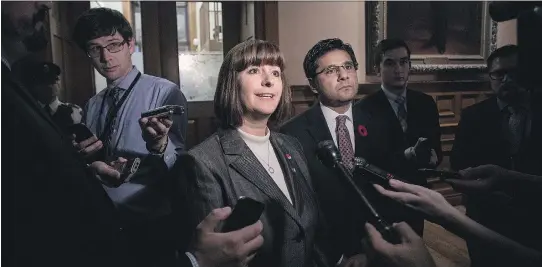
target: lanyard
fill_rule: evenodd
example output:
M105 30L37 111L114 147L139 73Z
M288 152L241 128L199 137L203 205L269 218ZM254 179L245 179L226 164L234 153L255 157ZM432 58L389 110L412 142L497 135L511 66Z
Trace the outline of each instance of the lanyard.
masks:
M111 108L108 111L104 125L104 128L99 138L103 142L108 142L113 124L118 114L118 112L130 93L137 82L141 76L141 73L139 72L136 77L130 85L126 92L125 92L120 100ZM104 104L107 99L107 96L102 102L100 113L100 118L103 113Z

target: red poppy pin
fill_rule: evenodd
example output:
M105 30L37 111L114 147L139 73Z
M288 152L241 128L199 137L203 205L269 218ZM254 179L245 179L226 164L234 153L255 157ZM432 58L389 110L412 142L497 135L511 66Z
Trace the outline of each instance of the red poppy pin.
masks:
M286 156L286 158L290 160L291 159L291 155L289 154L284 155Z
M367 128L363 125L359 125L357 131L358 129L358 132L361 136L366 137L368 134Z

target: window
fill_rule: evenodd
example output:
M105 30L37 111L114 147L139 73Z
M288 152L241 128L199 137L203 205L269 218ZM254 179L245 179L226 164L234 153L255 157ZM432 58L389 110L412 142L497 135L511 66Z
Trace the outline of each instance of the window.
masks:
M132 55L132 63L142 72L144 72L143 59L142 34L141 19L141 10L139 1L125 1L121 2L99 1L91 1L91 8L100 7L105 7L110 8L116 10L120 12L124 15L131 25L134 32L135 42L135 51ZM106 88L107 84L105 78L94 69L95 88L97 93Z
M213 101L219 70L223 60L222 4L218 2L176 2L177 18L177 24L179 59L179 65L180 85L181 89L189 101Z

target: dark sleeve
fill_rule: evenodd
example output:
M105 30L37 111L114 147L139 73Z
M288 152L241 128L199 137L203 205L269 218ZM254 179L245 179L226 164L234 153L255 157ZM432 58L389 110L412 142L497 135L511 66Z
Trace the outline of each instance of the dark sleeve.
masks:
M438 107L432 97L429 97L430 104L429 118L428 120L429 124L429 136L432 148L435 150L438 159L437 166L442 162L443 155L442 151L441 136L441 132Z

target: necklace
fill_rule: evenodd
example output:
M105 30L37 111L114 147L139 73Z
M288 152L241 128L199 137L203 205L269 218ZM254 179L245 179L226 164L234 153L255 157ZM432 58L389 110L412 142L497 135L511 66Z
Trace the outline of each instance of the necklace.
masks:
M254 154L259 158L266 164L268 168L267 169L269 173L274 174L274 172L275 172L273 167L269 165L270 161L270 142L268 139L268 147L267 162L258 155L255 152Z

